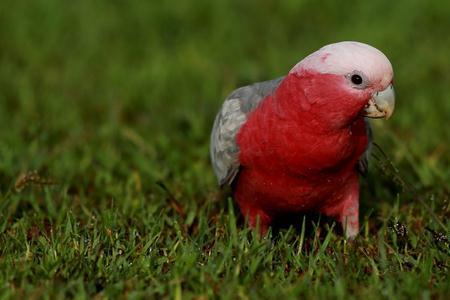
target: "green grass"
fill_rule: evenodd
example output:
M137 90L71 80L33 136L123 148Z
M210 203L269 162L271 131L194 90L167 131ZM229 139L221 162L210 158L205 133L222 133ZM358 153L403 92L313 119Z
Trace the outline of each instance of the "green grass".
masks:
M339 4L335 1L86 1L37 0L32 2L5 0L0 3L0 298L101 298L247 299L354 298L377 299L447 299L450 295L450 253L448 241L434 236L431 231L449 236L450 160L449 150L450 83L450 4L436 1L373 1ZM332 222L315 217L297 218L295 228L283 228L269 237L261 240L246 227L233 204L219 193L209 162L208 141L213 119L225 95L238 86L283 75L301 58L325 44L342 40L358 40L377 46L391 59L396 73L397 109L391 120L374 122L377 142L388 155L399 172L372 158L370 174L363 184L360 236L352 244L345 241Z

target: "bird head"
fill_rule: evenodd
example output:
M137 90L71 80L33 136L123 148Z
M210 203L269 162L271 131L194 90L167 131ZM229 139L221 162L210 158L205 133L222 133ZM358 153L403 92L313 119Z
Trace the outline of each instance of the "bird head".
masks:
M329 120L334 118L336 126L346 124L360 115L371 118L388 118L393 114L395 103L395 97L393 85L393 71L391 63L381 51L369 45L357 42L341 42L325 46L305 58L292 68L289 74L300 81L301 91L305 96L301 105L319 117L325 117Z

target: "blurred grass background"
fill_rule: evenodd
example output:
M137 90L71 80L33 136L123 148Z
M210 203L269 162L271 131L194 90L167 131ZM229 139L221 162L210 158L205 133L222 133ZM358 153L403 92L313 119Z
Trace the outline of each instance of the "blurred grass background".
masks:
M378 1L364 2L251 0L247 1L62 1L50 0L20 1L2 0L0 7L0 290L6 297L24 295L39 297L72 296L84 298L93 296L214 297L232 298L284 296L380 297L449 296L448 255L438 249L430 250L433 238L424 227L440 229L424 207L373 163L363 196L362 220L367 226L362 248L376 246L376 256L354 254L354 271L369 268L372 272L348 274L344 255L347 245L337 233L323 234L317 243L312 232L309 237L319 249L333 249L333 254L317 253L323 265L301 264L312 259L307 251L296 255L284 253L304 243L291 229L276 244L252 240L244 226L233 227L234 213L225 201L216 201L217 190L208 155L209 134L213 119L224 97L238 86L282 76L303 57L326 44L344 40L355 40L368 43L382 50L390 59L394 67L397 102L396 113L388 122L374 122L376 140L393 160L403 178L412 185L446 225L448 234L450 165L449 145L450 89L450 3L435 1ZM414 255L400 247L387 257L383 249L392 243L387 225L391 219L400 220L409 228L411 244L404 244ZM20 191L15 190L16 181L31 170L57 185L44 186L32 180ZM414 259L417 265L406 273L403 268L393 271L387 265L403 259ZM241 264L251 264L246 275L235 269ZM235 256L245 248L256 257ZM297 271L284 270L286 264L296 265ZM210 257L202 256L212 242Z

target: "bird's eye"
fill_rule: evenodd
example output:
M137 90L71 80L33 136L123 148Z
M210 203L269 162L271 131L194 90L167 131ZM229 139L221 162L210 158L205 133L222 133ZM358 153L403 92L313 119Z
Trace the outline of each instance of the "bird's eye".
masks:
M357 74L355 74L351 76L351 80L353 84L354 82L354 84L358 85L362 84L363 80L361 76Z

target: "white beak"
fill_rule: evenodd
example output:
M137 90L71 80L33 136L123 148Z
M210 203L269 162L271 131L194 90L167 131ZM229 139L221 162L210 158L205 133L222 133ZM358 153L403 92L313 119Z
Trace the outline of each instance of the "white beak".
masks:
M375 93L366 105L363 111L363 115L370 118L383 118L388 119L392 114L394 110L395 106L395 96L394 89L391 83L385 90Z

